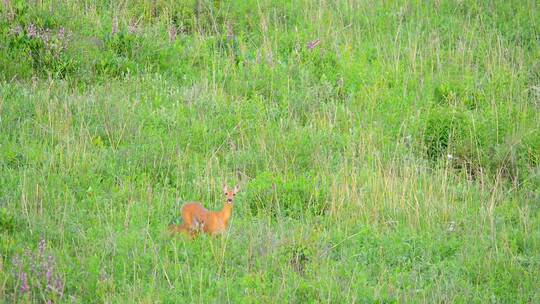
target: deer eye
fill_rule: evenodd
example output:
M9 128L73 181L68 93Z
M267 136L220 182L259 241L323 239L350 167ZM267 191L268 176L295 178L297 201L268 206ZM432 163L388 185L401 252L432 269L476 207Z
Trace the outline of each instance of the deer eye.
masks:
M233 196L237 195L235 194L237 193L233 193Z

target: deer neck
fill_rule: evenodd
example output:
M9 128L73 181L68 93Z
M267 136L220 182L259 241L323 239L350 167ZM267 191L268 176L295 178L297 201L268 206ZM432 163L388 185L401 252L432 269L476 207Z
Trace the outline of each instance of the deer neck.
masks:
M225 203L223 209L220 211L221 217L225 222L228 222L232 214L233 205L230 203Z

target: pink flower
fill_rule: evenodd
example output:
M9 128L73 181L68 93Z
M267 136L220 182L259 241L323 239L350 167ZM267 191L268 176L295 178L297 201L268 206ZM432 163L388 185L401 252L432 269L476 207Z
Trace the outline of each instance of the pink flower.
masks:
M52 287L51 283L52 281L52 277L53 273L52 268L48 268L50 269L47 269L46 275L47 285L48 287Z
M43 256L45 251L46 243L45 239L41 239L39 242L39 252L40 256Z
M60 279L62 278L57 278L55 284L55 288L57 292L60 296L61 297L63 297L64 289L64 282Z
M29 287L27 278L27 274L24 272L23 271L20 275L21 286L20 289L21 293L25 293L29 291L30 288Z
M34 24L29 24L27 28L27 34L29 38L33 38L37 37L38 33L36 28Z
M13 267L14 265L15 267L20 269L21 267L21 260L19 256L20 255L16 255L12 260Z

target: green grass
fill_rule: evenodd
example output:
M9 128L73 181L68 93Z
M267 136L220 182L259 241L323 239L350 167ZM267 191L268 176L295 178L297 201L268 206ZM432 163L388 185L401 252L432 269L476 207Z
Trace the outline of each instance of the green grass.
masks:
M8 1L0 9L0 302L117 303L374 303L404 302L451 303L540 303L540 8L535 1L269 1L151 0L128 2L102 1ZM180 213L181 202L196 200L215 210L222 207L221 183L241 184L228 234L217 238L202 236L193 240L167 235L167 224ZM311 49L307 45L318 38L321 44Z

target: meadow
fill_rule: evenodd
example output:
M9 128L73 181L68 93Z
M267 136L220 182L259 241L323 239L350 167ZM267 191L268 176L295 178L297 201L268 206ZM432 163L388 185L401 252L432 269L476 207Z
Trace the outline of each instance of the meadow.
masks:
M99 1L5 0L0 5L0 303L540 303L540 4L534 0L447 1L285 0L175 0ZM186 201L200 201L212 211L223 207L222 184L240 185L228 233L220 237L201 236L192 240L166 231Z

